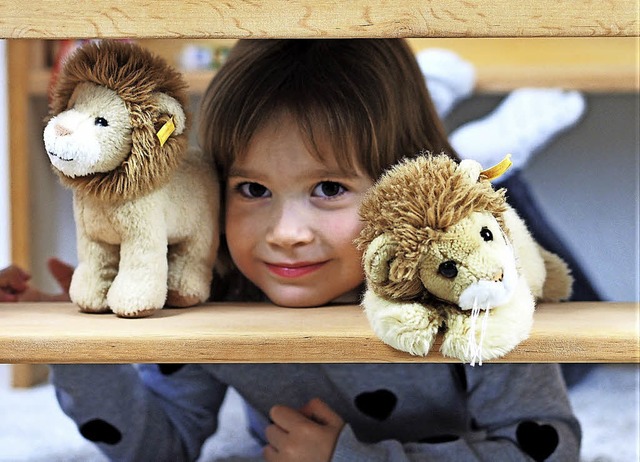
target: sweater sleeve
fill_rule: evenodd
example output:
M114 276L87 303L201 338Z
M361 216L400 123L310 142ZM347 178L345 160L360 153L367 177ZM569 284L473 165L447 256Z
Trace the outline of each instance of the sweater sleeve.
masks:
M339 437L331 462L407 462L430 461L493 461L499 456L500 461L578 461L581 432L578 422L572 412L557 365L528 365L486 364L475 368L465 367L465 381L470 417L470 431L464 435L455 435L435 441L416 443L404 443L394 440L387 440L372 444L359 441L349 425L345 426Z
M226 386L218 382L197 365L149 365L135 366L129 365L51 365L52 380L60 406L66 414L74 420L81 434L87 439L96 443L100 450L111 460L141 462L163 460L182 461L196 459L206 438L215 432L217 425L217 416L226 391Z

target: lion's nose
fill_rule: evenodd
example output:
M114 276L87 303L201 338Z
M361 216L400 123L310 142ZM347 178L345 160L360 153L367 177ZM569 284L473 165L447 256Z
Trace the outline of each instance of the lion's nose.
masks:
M499 271L498 273L494 274L493 278L491 279L495 282L502 282L504 275L503 271Z
M54 131L57 137L58 136L66 136L72 134L71 130L68 129L62 125L58 124L57 123L54 127Z

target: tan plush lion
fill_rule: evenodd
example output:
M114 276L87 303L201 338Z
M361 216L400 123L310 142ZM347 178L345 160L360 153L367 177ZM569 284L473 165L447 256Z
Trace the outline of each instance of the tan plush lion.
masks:
M64 65L56 83L51 104L51 117L44 131L44 142L51 164L63 183L73 190L79 264L72 278L69 297L85 312L113 312L122 317L144 317L167 305L181 307L194 305L208 298L218 243L219 184L212 167L197 151L188 149L187 131L189 123L185 109L187 102L187 87L181 75L163 60L135 44L118 41L104 41L85 45L75 51Z
M533 239L523 221L506 202L504 190L494 190L481 166L475 161L465 160L459 163L444 155L424 155L402 162L384 174L363 200L360 213L365 225L356 243L362 249L367 288L363 301L364 310L376 335L390 346L415 355L427 355L437 333L443 333L441 351L443 355L474 364L506 354L530 334L536 299L554 301L570 297L572 280L568 268L560 258L540 247Z

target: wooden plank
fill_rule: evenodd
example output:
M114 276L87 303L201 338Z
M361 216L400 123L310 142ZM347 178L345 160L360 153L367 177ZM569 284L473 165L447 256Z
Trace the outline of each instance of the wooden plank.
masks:
M29 151L29 125L28 121L30 88L26 77L29 73L29 68L32 61L31 50L28 40L12 40L7 43L8 95L8 101L10 112L8 132L9 136L10 204L11 261L26 269L30 268L30 220ZM21 364L12 366L12 386L17 387L31 387L44 381L47 377L47 368L42 365Z
M264 0L260 1L174 0L107 0L95 1L73 0L0 1L0 38L73 38L106 37L128 38L139 37L207 38L278 37L450 37L591 36L638 36L639 26L636 0L547 0L525 1L501 0L474 2L463 0L350 0Z
M333 306L317 308L290 309L264 304L210 304L182 310L166 309L149 318L139 319L121 319L109 314L101 315L81 314L71 303L42 303L38 304L6 304L0 308L0 363L129 363L158 362L181 363L222 362L452 362L438 354L439 340L430 355L425 358L414 357L386 346L374 336L360 306ZM639 362L638 329L639 303L577 303L545 304L538 307L531 336L500 361L517 362Z
M7 43L8 89L8 99L10 115L9 120L9 153L10 187L11 253L12 262L26 269L30 268L30 248L29 244L30 228L29 218L30 202L29 169L29 134L28 130L29 98L29 90L27 78L30 62L29 55L30 49L28 40L12 40Z
M48 366L41 364L14 364L12 367L12 386L15 388L29 388L44 382L48 379Z
M513 38L495 39L487 38L465 39L458 38L448 39L410 39L409 43L416 52L429 48L442 48L454 51L464 59L473 64L476 70L476 91L482 93L505 92L524 87L558 87L589 92L639 92L639 72L638 63L639 41L634 37L614 37L585 39L555 37L557 38Z

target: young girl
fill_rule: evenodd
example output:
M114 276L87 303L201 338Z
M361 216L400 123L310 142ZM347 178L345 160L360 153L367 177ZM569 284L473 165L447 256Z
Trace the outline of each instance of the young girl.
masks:
M426 151L452 153L431 102L413 55L403 40L261 40L240 41L212 82L203 100L201 145L214 158L224 184L226 253L224 274L214 282L214 300L265 300L288 307L318 306L330 303L358 303L363 283L360 255L352 244L360 229L358 207L362 196L382 171L403 157ZM67 365L51 366L59 403L86 438L93 441L114 461L196 460L205 440L216 431L218 413L227 388L234 387L246 401L253 433L262 445L265 461L327 462L331 461L522 460L578 460L580 429L573 415L557 365L487 365L425 364L309 364Z

